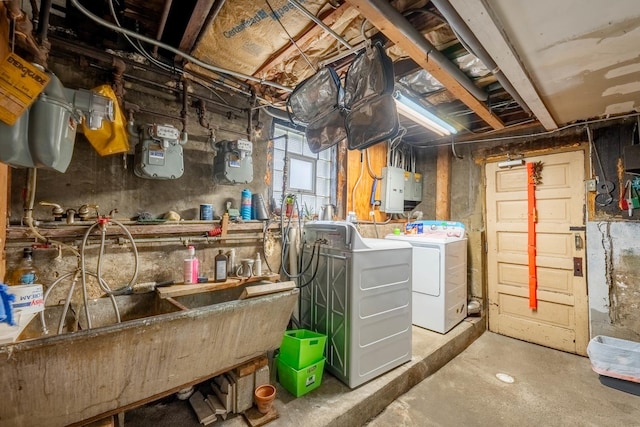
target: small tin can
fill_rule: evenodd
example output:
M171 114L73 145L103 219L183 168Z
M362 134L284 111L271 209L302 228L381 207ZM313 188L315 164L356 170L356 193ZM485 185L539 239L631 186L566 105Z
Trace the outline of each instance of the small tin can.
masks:
M200 204L200 220L213 220L213 205L211 204Z

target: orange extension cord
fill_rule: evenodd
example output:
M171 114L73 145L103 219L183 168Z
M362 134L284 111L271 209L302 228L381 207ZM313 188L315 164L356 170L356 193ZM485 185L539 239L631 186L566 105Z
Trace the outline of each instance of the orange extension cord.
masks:
M535 163L529 162L527 164L528 186L528 257L529 279L529 308L537 311L537 282L536 259L536 228L537 216L535 195L536 181L534 177L534 169Z

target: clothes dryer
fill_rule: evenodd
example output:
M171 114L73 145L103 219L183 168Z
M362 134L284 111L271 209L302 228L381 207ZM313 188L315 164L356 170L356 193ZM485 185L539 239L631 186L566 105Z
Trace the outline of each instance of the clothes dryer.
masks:
M467 241L464 225L458 222L427 220L407 224L407 231L415 234L387 235L387 239L409 242L412 246L412 324L440 333L446 333L467 316Z

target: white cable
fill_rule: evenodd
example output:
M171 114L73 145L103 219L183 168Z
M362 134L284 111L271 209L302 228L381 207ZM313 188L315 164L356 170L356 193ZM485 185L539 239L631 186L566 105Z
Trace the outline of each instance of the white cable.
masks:
M249 75L221 68L204 62L194 57L171 46L151 38L125 28L121 28L107 21L92 13L87 9L77 0L70 0L74 7L87 17L97 23L103 26L119 33L128 35L134 38L159 47L184 58L193 63L212 72L224 74L251 81L276 88L290 93L293 89L274 82L262 79Z

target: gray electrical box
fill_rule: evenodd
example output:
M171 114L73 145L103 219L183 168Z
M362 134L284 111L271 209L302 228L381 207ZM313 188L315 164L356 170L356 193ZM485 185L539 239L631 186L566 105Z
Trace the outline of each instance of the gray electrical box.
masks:
M404 186L404 201L419 202L422 200L422 190L423 186L422 181L422 174L414 172L405 171L404 174L405 185Z
M252 147L252 142L242 139L233 141L221 141L217 144L218 152L214 161L214 177L216 181L222 184L249 183L253 181Z
M382 172L381 203L380 210L387 213L404 213L404 193L405 181L404 176L405 172L404 169L395 167L383 167Z
M136 146L135 155L135 163L134 172L136 176L148 179L176 179L181 177L184 171L183 151L182 144L186 142L181 140L180 131L171 125L164 125L150 124L141 128L140 141Z

